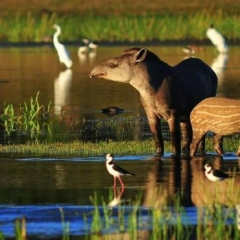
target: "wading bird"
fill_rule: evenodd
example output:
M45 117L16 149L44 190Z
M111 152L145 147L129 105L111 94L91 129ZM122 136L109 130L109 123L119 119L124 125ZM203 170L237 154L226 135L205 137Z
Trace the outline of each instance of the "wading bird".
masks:
M228 47L225 39L214 27L212 23L209 28L207 30L206 34L207 36L211 41L214 46L216 46L218 52L220 53L224 53L228 52Z
M122 188L124 188L124 184L120 176L121 176L125 175L134 176L134 174L129 172L113 163L114 159L114 156L111 154L107 154L106 157L106 167L108 172L112 175L114 179L114 183L113 187L116 188L116 179L118 178L121 184Z
M58 38L61 33L61 29L59 25L55 24L53 26L54 29L55 27L56 31L54 34L53 38L53 42L54 46L57 51L59 58L60 63L63 63L67 68L71 68L72 64L73 64L68 51L64 45L59 42Z
M96 50L98 46L97 44L90 40L86 38L85 38L82 40L84 44L84 46L79 47L78 50L78 55L83 54L84 54L88 53L92 51L96 51Z
M182 48L182 51L187 54L189 55L193 55L197 52L199 51L203 51L204 49L204 47L200 47L193 45L189 45L187 46Z
M230 177L227 173L221 172L223 171L213 169L213 167L209 164L205 164L205 174L207 178L211 181L220 181Z

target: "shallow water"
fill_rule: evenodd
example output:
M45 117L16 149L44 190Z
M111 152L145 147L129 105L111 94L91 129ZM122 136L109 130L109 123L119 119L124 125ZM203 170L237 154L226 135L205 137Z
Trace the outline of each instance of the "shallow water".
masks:
M70 235L83 235L89 232L82 218L82 214L87 214L93 210L93 202L90 197L96 193L98 197L98 205L102 205L102 201L111 205L119 204L120 199L127 207L129 202L136 200L141 195L141 206L143 210L148 209L153 203L159 206L166 205L171 206L170 198L175 198L177 192L182 192L181 204L187 208L186 213L192 223L196 220L196 207L203 206L216 199L225 206L239 204L238 190L234 195L229 196L229 188L238 189L240 181L239 168L240 161L233 153L229 153L223 158L210 154L204 157L196 157L190 161L185 158L173 159L168 152L163 158L155 158L151 156L116 156L116 162L137 176L123 178L126 186L123 192L114 192L112 178L106 173L104 157L74 158L4 158L0 158L0 229L6 236L10 237L14 235L14 229L15 219L25 216L27 223L27 236L57 238L62 234L62 221L59 209L63 209L71 224ZM60 66L54 48L45 46L30 48L1 48L0 85L0 99L2 108L4 102L13 104L17 107L20 102L27 101L40 90L40 102L46 106L52 100L53 112L56 120L52 125L52 134L40 136L40 140L49 141L100 140L142 139L152 137L139 98L139 94L129 85L89 78L88 74L95 64L105 58L119 54L125 47L99 47L96 55L78 56L76 46L69 47L74 63L72 70L66 70ZM219 77L218 95L239 98L240 94L238 90L240 71L239 61L240 47L231 47L228 56L215 54L212 47L206 47L205 51L199 52L195 55L214 67ZM158 54L162 59L172 65L176 64L187 56L183 54L180 46L166 47L148 47ZM209 182L205 177L203 168L205 161L213 163L214 167L234 174L236 178L217 183ZM101 109L113 105L124 109L124 113L111 117L102 114ZM26 142L30 137L26 134L14 134L9 137L2 138L0 142ZM221 192L220 196L216 196L216 192Z
M221 211L228 211L226 207L239 204L239 185L240 181L239 168L239 159L229 152L224 159L211 153L204 157L196 157L191 160L182 157L181 159L171 158L170 153L163 158L155 158L151 156L116 156L116 163L137 175L133 177L124 177L125 189L121 191L119 187L116 191L112 188L113 178L106 172L104 158L97 157L64 159L56 158L36 158L0 159L0 230L8 237L14 236L15 219L26 218L27 237L59 238L63 233L61 211L64 212L65 219L70 225L69 235L76 236L83 236L90 233L92 219L95 205L99 207L100 215L103 219L103 204L105 204L117 214L118 206L124 207L126 224L133 209L130 205L141 197L139 211L141 212L139 222L144 221L145 233L151 228L151 218L149 214L152 206L162 207L167 206L171 207L173 203L170 199L176 199L177 193L181 192L180 204L185 207L185 211L180 214L183 224L190 225L197 225L197 207L208 205L215 201L225 207ZM215 183L207 180L203 169L205 161L213 163L214 167L234 174L235 178ZM118 232L119 226L115 225L109 229L102 229L102 234L108 234L114 232ZM235 224L235 219L233 213L226 224ZM171 224L177 221L173 214Z
M14 47L0 48L1 53L0 58L1 63L0 70L0 109L5 104L13 104L17 112L19 103L29 102L31 97L35 97L38 91L40 91L39 102L46 107L51 100L52 112L51 122L50 124L51 134L45 131L37 137L39 141L47 141L92 140L104 140L144 139L150 132L140 100L138 92L129 85L109 81L101 80L96 78L90 79L88 75L92 68L99 62L108 57L117 55L130 46L112 47L99 47L96 53L78 56L77 51L78 47L74 46L68 46L73 60L73 68L67 70L62 66L59 63L55 49L51 46L44 46L40 47L28 47L20 48ZM197 52L195 56L203 60L210 65L216 72L219 78L219 82L218 95L239 98L240 94L238 90L240 70L239 62L240 48L236 46L232 46L228 55L217 55L212 46L204 46L206 50ZM160 56L160 58L171 65L175 65L180 61L187 57L182 51L182 46L155 46L148 48ZM0 139L2 143L11 142L25 142L31 139L27 132L13 132L9 138L1 133ZM112 117L102 114L101 109L110 106L116 106L123 109L125 113Z

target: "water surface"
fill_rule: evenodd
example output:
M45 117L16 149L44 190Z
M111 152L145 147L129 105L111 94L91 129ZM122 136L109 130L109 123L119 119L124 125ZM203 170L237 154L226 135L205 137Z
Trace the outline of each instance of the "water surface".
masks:
M196 219L196 207L203 206L217 199L219 203L225 206L234 205L239 203L238 187L240 182L239 169L239 160L232 152L223 158L212 154L202 157L196 157L190 161L186 158L177 159L171 158L169 152L162 158L155 158L151 156L116 156L116 162L137 176L123 178L126 185L124 190L115 192L112 187L113 178L106 173L104 157L72 158L9 158L1 157L0 162L0 230L8 237L14 236L14 225L17 218L26 217L28 236L47 237L59 237L62 233L62 221L59 209L63 208L68 219L71 223L71 235L84 235L88 232L81 215L94 211L92 197L97 193L98 205L102 205L103 202L112 206L118 205L120 200L126 205L142 196L141 203L143 210L152 206L172 205L171 199L175 197L177 193L182 192L181 205L186 207L188 216L193 224ZM138 92L129 85L96 79L91 79L87 76L96 63L108 57L117 55L127 47L99 47L96 54L77 56L77 47L69 46L74 64L72 70L67 70L59 64L56 52L52 47L46 47L17 48L13 47L1 48L0 61L0 106L11 103L17 108L20 103L26 102L39 91L41 104L47 105L51 101L54 120L51 124L51 134L47 133L39 138L44 141L101 140L115 140L132 139L139 140L151 137L145 114L141 105ZM236 98L240 98L239 85L240 68L239 63L240 47L231 47L228 55L217 55L209 45L204 51L196 53L196 57L201 58L215 70L219 78L218 95ZM149 48L159 55L161 59L173 66L188 56L183 54L181 46L159 46ZM209 182L205 177L203 168L205 162L211 162L216 168L236 174L234 179L216 183ZM15 133L8 137L2 136L1 143L16 142L24 142L29 140L28 134L19 134ZM113 117L102 114L101 109L113 105L124 109L124 113ZM232 188L236 190L235 194L229 195ZM221 194L216 197L216 192Z
M73 139L80 140L98 140L111 139L115 140L130 139L143 139L150 132L146 121L146 117L140 101L138 92L128 84L123 84L115 82L102 80L96 78L90 79L88 75L92 68L100 61L111 56L116 56L129 46L113 47L99 47L96 53L78 56L77 51L79 47L73 46L68 47L74 63L72 69L67 69L59 64L57 54L54 48L50 46L43 46L41 47L29 47L20 48L14 47L0 48L1 52L0 59L1 63L0 70L0 107L2 108L4 104L13 104L17 110L20 103L29 102L30 97L35 97L38 91L40 92L39 102L46 107L51 100L52 106L52 110L51 137L47 134L38 140L57 141L55 140L68 141ZM239 87L239 77L240 73L239 60L240 47L235 46L230 48L229 54L223 54L217 55L212 46L204 46L206 50L197 52L194 56L202 59L214 69L219 78L218 95L236 98L240 98ZM160 58L171 65L175 65L180 61L187 57L182 51L182 46L156 46L148 48L158 54ZM124 109L124 114L112 118L102 114L101 109L110 106L116 106ZM29 140L29 135L21 133L20 136L16 133L6 140L21 142ZM116 120L119 124L116 126L111 126L111 120ZM130 121L125 121L127 117Z

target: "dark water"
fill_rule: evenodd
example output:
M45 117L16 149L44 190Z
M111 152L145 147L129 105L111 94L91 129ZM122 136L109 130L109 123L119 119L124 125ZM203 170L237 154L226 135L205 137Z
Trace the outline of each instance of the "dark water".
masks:
M27 224L27 237L58 237L62 235L62 227L61 208L64 212L71 226L70 235L85 235L89 230L85 225L83 215L92 213L94 204L92 198L96 193L98 206L104 203L112 205L117 204L120 198L128 207L130 202L135 201L141 195L141 206L144 211L151 206L173 205L170 199L174 198L178 192L182 192L181 205L185 206L189 221L184 223L197 224L196 215L196 206L204 206L216 200L225 206L232 206L239 203L239 159L231 153L223 158L211 154L203 158L197 157L191 160L183 158L179 159L172 159L169 152L164 158L155 158L151 156L116 156L116 161L123 167L136 174L136 176L123 178L126 186L123 192L114 192L112 185L112 179L106 172L104 158L97 157L61 159L57 158L30 158L9 159L2 157L0 161L0 230L8 237L14 236L15 219L25 216ZM139 94L129 85L89 78L88 74L97 62L108 57L119 54L125 47L99 47L96 55L78 56L76 47L69 47L74 64L72 70L66 70L60 66L54 49L50 47L37 47L33 48L1 48L0 61L0 94L1 108L4 103L11 103L17 108L20 102L27 101L39 91L41 104L47 105L51 101L54 120L51 124L51 133L39 137L40 140L55 141L110 139L116 140L129 139L136 139L140 140L151 136L139 98ZM222 55L217 56L211 47L206 47L205 51L200 52L195 55L213 66L219 77L218 96L240 98L239 85L240 68L239 64L240 48L231 46L228 56ZM236 174L234 181L230 180L217 183L209 182L205 177L203 169L205 161L212 162L216 168ZM176 64L186 57L182 52L181 47L149 47L165 61L172 65ZM125 109L123 114L110 117L101 113L101 109L113 105ZM1 142L24 142L30 139L28 134L16 134L3 138ZM235 189L235 194L229 195L229 189ZM221 192L220 196L216 196L216 192Z

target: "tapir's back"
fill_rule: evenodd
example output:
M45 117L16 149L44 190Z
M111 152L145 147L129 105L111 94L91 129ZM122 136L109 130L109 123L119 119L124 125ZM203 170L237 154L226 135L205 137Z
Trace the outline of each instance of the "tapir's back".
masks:
M227 98L215 97L207 98L202 101L195 107L191 113L190 118L193 130L193 132L198 131L212 131L217 134L222 135L226 135L231 134L236 132L240 132L240 101Z

